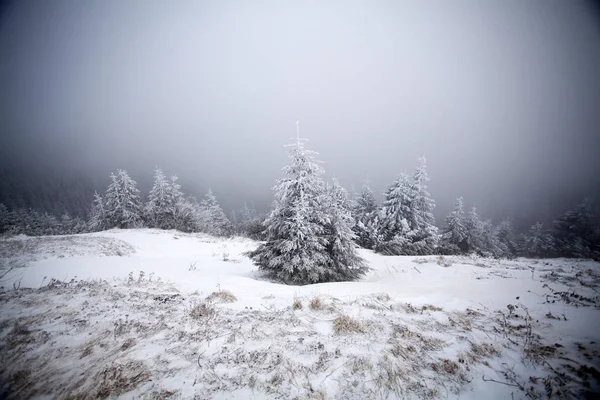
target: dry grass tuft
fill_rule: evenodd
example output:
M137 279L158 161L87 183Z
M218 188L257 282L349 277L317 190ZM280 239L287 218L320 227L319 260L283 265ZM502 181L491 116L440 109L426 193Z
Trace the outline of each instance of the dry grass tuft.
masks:
M427 305L423 305L422 310L423 311L443 311L443 308L441 307L429 304L425 304Z
M211 301L214 300L218 300L223 303L232 303L238 300L237 297L227 290L220 290L216 292L214 292L207 297L207 300Z
M430 368L436 373L440 375L446 375L451 376L455 379L462 383L469 381L466 373L457 362L448 359L444 359L440 361L430 364Z
M309 308L312 310L322 310L324 307L324 303L319 296L316 296L312 298L309 304Z
M124 351L136 345L137 343L137 341L133 338L127 338L129 339L125 340L121 347L121 351Z
M448 267L452 266L452 262L447 258L441 255L436 259L437 264L443 267Z
M118 363L113 363L105 367L98 375L100 383L97 393L92 397L100 398L115 397L135 389L141 384L150 380L151 374L142 362L132 360L124 364Z
M334 319L333 324L333 330L336 334L359 333L365 333L365 327L361 322L354 319L349 316L345 315L341 315Z
M303 305L300 299L298 298L294 298L293 304L292 306L293 310L299 310L303 309Z
M92 343L88 343L85 347L80 357L80 359L84 358L92 354L93 354L94 344Z
M501 353L493 344L489 343L478 344L476 343L471 343L471 348L462 356L472 363L479 363L487 365L486 359L500 355Z
M380 301L381 302L386 302L391 300L391 297L386 293L379 293L374 296L376 300Z
M409 303L405 303L405 304L401 306L405 311L407 313L411 314L415 314L419 312L419 310Z
M201 302L194 305L191 309L189 313L190 317L195 320L210 319L214 318L216 315L216 310L212 304L205 302Z

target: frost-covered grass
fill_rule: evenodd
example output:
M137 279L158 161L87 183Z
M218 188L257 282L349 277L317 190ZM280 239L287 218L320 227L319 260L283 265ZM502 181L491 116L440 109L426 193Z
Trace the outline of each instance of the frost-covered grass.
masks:
M383 257L366 251L362 253L373 269L362 281L302 286L288 286L266 281L241 254L257 244L245 239L223 239L152 230L116 231L73 236L72 246L66 249L54 238L39 238L35 253L3 251L4 260L22 263L2 277L5 289L0 293L0 380L7 398L27 398L46 395L57 398L299 398L369 399L374 398L512 398L580 397L599 390L600 331L599 264L582 260L491 260L474 257L446 257L445 266L438 265L438 257ZM131 250L124 255L107 254L105 243ZM22 249L21 245L0 243L0 248ZM20 289L13 290L14 281L20 281ZM14 238L10 241L27 241L31 238Z

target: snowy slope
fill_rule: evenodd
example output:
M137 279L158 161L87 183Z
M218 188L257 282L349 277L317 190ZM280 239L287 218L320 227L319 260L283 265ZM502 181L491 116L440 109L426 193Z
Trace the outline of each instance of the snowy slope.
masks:
M0 241L1 292L0 339L0 362L7 367L0 375L7 396L17 398L41 397L198 398L492 398L505 399L562 394L579 397L599 390L600 328L598 286L600 274L599 263L577 260L529 260L501 261L455 256L439 261L437 257L385 257L361 250L373 270L361 281L301 286L287 286L265 280L242 253L256 247L256 242L243 238L219 239L205 235L153 230L115 230L93 234L37 238L17 237Z

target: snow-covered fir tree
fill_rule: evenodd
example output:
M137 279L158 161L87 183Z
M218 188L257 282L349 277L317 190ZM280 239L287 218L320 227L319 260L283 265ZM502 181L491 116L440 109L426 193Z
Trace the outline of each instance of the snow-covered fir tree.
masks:
M316 152L305 149L303 141L298 137L296 143L286 146L289 160L289 164L283 168L284 178L280 179L274 188L275 194L274 206L269 216L265 221L266 233L266 242L248 254L259 269L288 284L304 284L353 279L361 269L360 259L355 260L346 242L348 238L352 240L351 233L346 232L348 227L343 214L339 215L335 227L330 215L333 196L328 196L325 190L325 185L321 177L324 171L315 158ZM341 254L335 260L332 256L334 248L348 258L344 262ZM340 239L337 244L333 243L334 238ZM343 241L338 235L344 236Z
M264 216L259 215L255 208L251 206L244 202L244 206L237 214L238 222L238 232L242 235L256 240L260 240L264 239L263 234L265 229L263 225L264 220Z
M145 210L146 222L148 226L154 228L167 229L172 223L173 211L173 204L169 204L167 197L169 189L169 183L161 168L157 167L154 172L154 183L149 193L147 202L145 206Z
M334 177L332 184L328 185L324 206L330 221L326 224L324 232L327 242L327 251L330 257L329 276L328 281L341 281L354 280L358 278L368 271L366 263L357 253L354 242L355 235L351 228L354 223L351 213L350 204L346 190L340 184Z
M472 207L471 211L466 215L465 221L465 225L467 234L466 238L467 252L470 253L476 253L480 254L485 251L484 238L484 224L480 219L476 207Z
M392 255L400 255L407 254L407 247L410 242L409 236L410 230L409 220L412 216L412 183L409 177L402 173L398 179L389 186L385 193L383 205L378 217L377 238L377 244L373 249L381 254Z
M552 255L555 250L552 236L549 231L545 229L542 223L538 222L532 226L527 233L523 235L520 246L520 251L522 255L529 257L548 257Z
M174 229L184 232L198 232L203 230L203 211L201 206L194 197L187 198L181 197L177 202L175 206Z
M109 228L109 223L107 215L105 211L104 204L104 200L101 195L96 192L94 194L94 199L92 203L88 225L88 229L91 231L101 231Z
M352 210L352 215L354 219L354 226L352 228L356 235L356 241L358 245L364 248L372 249L375 242L375 237L376 233L373 228L375 219L377 215L377 204L373 192L367 182L362 187L360 194L355 198Z
M592 212L591 202L586 199L573 209L566 212L554 222L554 227L553 231L556 248L560 255L567 257L593 257L599 255L595 253L594 234L599 222L594 223L594 216Z
M9 226L10 228L11 222L10 213L7 207L2 203L0 203L0 233L4 233L9 231Z
M418 255L433 254L438 244L438 232L433 214L435 204L427 189L428 178L425 158L419 158L419 163L413 174L412 180L403 173L386 191L382 211L379 216L378 243L375 249L379 253L394 255Z
M138 227L142 225L142 205L139 191L136 186L136 182L130 177L125 170L118 170L117 175L111 174L110 178L111 182L105 194L105 210L109 223L109 227L115 227L124 229Z
M478 250L479 254L487 257L491 257L498 258L505 257L506 252L502 244L498 238L496 228L491 220L481 221L481 237L480 247Z
M466 241L468 235L467 228L465 224L465 217L463 207L463 200L462 197L457 199L453 211L446 217L445 222L440 232L440 251L445 254L458 254L466 252L468 249Z
M69 233L64 231L58 219L53 215L46 212L42 214L42 220L41 224L42 228L42 232L39 233L42 235L51 235L64 234ZM80 229L82 233L85 229ZM76 224L81 223L78 221L76 221ZM81 233L79 232L72 232L75 233Z
M67 211L61 216L60 229L60 234L75 234L84 232L86 229L85 223L78 217L72 217ZM42 216L42 221L44 218Z
M145 209L147 224L151 227L162 229L174 229L177 209L177 204L182 197L181 187L177 182L177 176L172 176L169 181L161 169L157 167L155 171L154 182L153 186L149 194Z
M424 157L418 159L419 164L415 170L411 190L408 191L410 197L407 217L410 229L409 236L409 242L405 254L416 255L422 255L433 254L438 244L438 230L436 226L433 211L435 204L427 189L427 183L429 180L426 168L426 160Z
M515 256L518 252L518 241L513 229L512 222L509 220L502 220L496 228L496 236L498 239L504 257L511 258Z
M218 202L211 189L210 188L201 203L203 222L203 231L212 235L219 236L226 236L231 234L233 230L231 223L225 214Z

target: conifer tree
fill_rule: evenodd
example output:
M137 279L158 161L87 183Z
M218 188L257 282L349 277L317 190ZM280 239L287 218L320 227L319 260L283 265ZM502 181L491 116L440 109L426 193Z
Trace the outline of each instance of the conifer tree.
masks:
M397 180L386 190L385 197L381 211L378 218L379 222L377 229L377 240L378 244L374 248L377 252L388 255L403 255L407 254L407 247L410 242L409 236L410 230L409 220L412 216L412 191L410 179L402 173Z
M334 177L332 184L327 187L327 196L325 200L325 206L329 221L326 225L324 233L327 241L327 251L330 257L329 276L328 281L339 281L354 280L358 278L368 271L366 263L358 254L355 248L354 241L355 235L351 228L353 224L348 196L346 191Z
M278 181L275 187L275 200L273 209L265 222L266 232L266 242L248 254L259 269L288 284L304 284L333 281L344 279L352 279L362 273L358 263L352 264L353 253L348 253L347 240L352 240L343 222L346 218L343 213L336 216L339 220L334 224L330 215L332 204L331 198L338 196L339 192L334 196L328 196L321 176L324 172L315 157L316 153L305 149L303 141L298 137L295 143L287 146L290 163L283 169L284 177Z
M594 218L589 200L585 199L583 202L573 209L568 211L562 216L554 222L554 238L556 245L556 249L562 256L569 257L594 257L594 249L593 239L596 227L594 223Z
M173 205L168 201L169 183L162 170L158 167L156 167L154 177L154 183L148 197L148 201L145 206L145 210L146 220L149 227L163 229L168 229L168 226L171 225L174 210L169 208Z
M505 257L506 252L502 244L498 238L496 229L491 220L481 221L481 225L480 247L478 253L483 256L496 258Z
M438 242L438 230L436 226L433 211L435 204L427 189L427 183L430 179L428 177L426 167L426 159L423 157L418 159L419 164L414 172L412 185L408 191L409 204L407 217L410 229L409 237L410 241L406 253L412 255L423 255L432 254L437 246Z
M517 254L518 250L518 242L512 226L512 222L509 220L502 220L496 228L496 235L499 241L504 257L511 258Z
M2 203L0 203L0 234L7 232L8 232L9 228L11 224L10 217L10 213L7 207Z
M445 254L457 254L466 252L468 249L466 241L468 235L463 208L463 200L461 196L456 201L453 211L446 217L444 225L440 233L441 243L441 251Z
M356 236L356 241L358 245L364 248L372 249L375 241L374 234L376 233L371 228L377 213L377 205L372 191L367 182L362 188L360 195L355 199L352 209L352 213L354 220L353 230Z
M233 229L232 225L219 204L211 189L210 188L201 203L203 218L204 231L212 235L219 236L226 236L231 234Z
M110 178L111 182L106 192L105 199L106 199L105 210L110 227L115 227L123 229L138 227L142 225L142 207L138 189L136 187L136 182L130 178L125 170L118 170L117 175L111 174Z
M94 231L101 231L109 228L109 224L108 218L104 207L104 201L101 195L96 192L95 191L90 214L89 223L89 230Z
M467 234L466 238L467 252L470 253L476 253L481 254L485 250L484 241L484 234L483 230L484 226L479 217L476 207L473 207L467 215L465 219L465 225Z
M554 245L552 235L544 227L542 223L538 222L532 226L527 233L523 236L521 246L521 253L528 257L547 257L552 255L554 251Z

